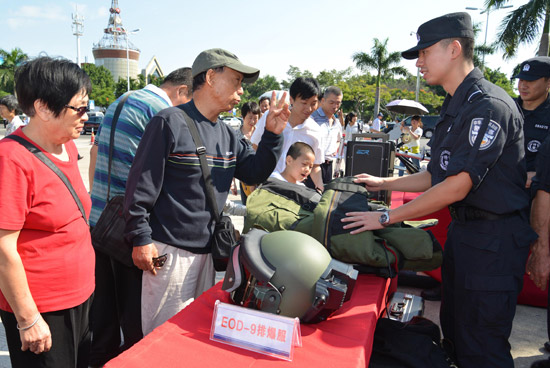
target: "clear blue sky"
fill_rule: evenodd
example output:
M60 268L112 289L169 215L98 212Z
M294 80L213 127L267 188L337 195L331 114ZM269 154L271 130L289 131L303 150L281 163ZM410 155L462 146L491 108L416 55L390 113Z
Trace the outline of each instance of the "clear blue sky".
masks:
M208 48L221 47L234 52L244 63L260 68L262 75L271 74L279 80L287 78L286 72L291 65L317 73L325 69L343 69L354 66L350 56L357 51L370 52L373 38L389 39L389 51L401 51L416 44L416 37L409 34L424 22L442 14L465 10L465 6L483 8L484 0L421 0L413 1L331 0L227 1L221 0L181 1L167 0L152 1L134 0L119 0L123 25L129 30L140 28L140 32L129 39L141 50L140 69L144 67L153 56L157 57L165 74L179 67L190 66L198 53ZM84 34L81 38L81 61L93 62L92 48L101 38L109 16L110 0L84 0L77 2L62 0L0 0L2 12L2 39L0 47L9 50L17 46L32 57L42 53L52 56L62 56L76 61L76 39L71 28L71 15L78 5L78 12L84 16ZM536 54L537 43L522 48L517 58L504 62L500 53L487 57L486 62L490 68L499 68L508 75L516 64ZM491 12L489 19L488 43L494 41L498 26L510 8ZM486 15L480 15L478 11L469 11L474 22L479 23L482 30L476 42L484 43ZM403 60L401 64L415 74L414 61ZM526 0L511 1L515 8L524 4Z

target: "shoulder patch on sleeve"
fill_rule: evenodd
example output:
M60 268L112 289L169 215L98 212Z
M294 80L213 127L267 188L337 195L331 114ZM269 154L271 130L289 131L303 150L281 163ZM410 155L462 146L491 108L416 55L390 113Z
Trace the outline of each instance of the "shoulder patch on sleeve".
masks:
M501 125L491 119L488 126L481 143L479 150L484 150L489 148L493 144L501 129ZM469 142L471 146L474 146L476 140L484 118L474 118L471 122L469 132Z

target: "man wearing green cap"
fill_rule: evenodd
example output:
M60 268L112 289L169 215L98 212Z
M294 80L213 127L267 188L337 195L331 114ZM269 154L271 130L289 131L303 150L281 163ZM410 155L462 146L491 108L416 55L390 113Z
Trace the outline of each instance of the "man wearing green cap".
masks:
M484 79L483 73L473 65L474 36L470 16L466 13L452 13L431 20L421 25L417 32L418 44L401 55L408 59L418 59L416 64L428 84L442 86L448 94L441 109L441 116L431 141L432 158L426 171L405 177L377 178L362 173L356 182L365 183L368 190L425 191L418 198L394 210L383 212L352 212L342 221L350 223L344 227L354 229L351 233L382 228L390 224L429 214L448 206L452 217L445 246L442 273L441 325L445 339L453 346L458 365L462 368L514 367L508 340L511 332L517 297L521 289L529 245L537 236L527 223L529 198L524 188L526 177L523 142L523 119L515 103L506 92Z
M214 222L208 203L196 146L191 136L182 109L194 121L205 149L207 161L211 171L215 200L220 211L224 206L233 177L251 184L258 184L266 180L273 170L281 153L283 131L290 112L283 96L279 103L272 99L269 117L266 122L266 130L256 152L245 142L238 137L236 132L225 124L216 122L220 113L231 109L240 102L240 97L243 93L242 83L252 83L259 77L259 70L242 64L234 54L221 49L210 49L199 54L192 65L193 85L193 99L187 104L162 110L148 123L129 174L126 193L125 214L127 221L125 235L134 247L133 258L135 265L144 271L142 285L142 328L145 335L174 315L214 284L215 274L210 251ZM162 267L154 263L153 258L166 254L166 262Z

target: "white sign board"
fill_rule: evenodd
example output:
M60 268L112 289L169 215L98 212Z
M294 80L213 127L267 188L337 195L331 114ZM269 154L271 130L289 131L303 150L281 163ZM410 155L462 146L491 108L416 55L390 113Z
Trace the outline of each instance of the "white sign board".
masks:
M229 304L223 303L218 300L215 305L210 336L211 340L220 342L268 355L291 361L293 357L294 346L301 346L301 336L299 319L286 317L251 309Z

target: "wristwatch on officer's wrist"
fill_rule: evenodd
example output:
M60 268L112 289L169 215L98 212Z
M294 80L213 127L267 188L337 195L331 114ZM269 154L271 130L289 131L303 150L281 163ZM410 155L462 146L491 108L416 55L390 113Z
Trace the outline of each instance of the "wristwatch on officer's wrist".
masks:
M387 209L385 212L384 210L379 218L379 222L382 226L386 227L386 226L390 225L390 217L389 212Z

